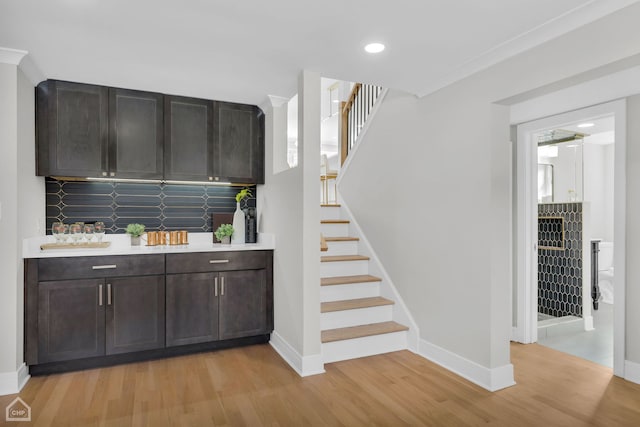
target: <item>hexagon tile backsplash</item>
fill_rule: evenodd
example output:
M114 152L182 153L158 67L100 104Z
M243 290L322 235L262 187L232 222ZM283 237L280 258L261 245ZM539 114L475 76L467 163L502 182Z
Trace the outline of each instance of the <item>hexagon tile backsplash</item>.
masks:
M151 230L164 230L181 229L193 232L211 232L211 213L233 213L236 207L235 194L243 187L123 182L62 181L46 178L46 212L47 234L51 233L51 223L58 221L72 223L78 221L87 222L102 221L110 233L123 233L128 223L141 223ZM254 197L241 201L241 208L256 208L256 202ZM256 186L247 186L255 196Z
M582 317L582 306L583 302L582 287L582 275L583 265L582 261L583 219L582 203L552 203L552 204L538 204L539 230L539 242L541 246L538 251L538 312L558 317L570 315Z

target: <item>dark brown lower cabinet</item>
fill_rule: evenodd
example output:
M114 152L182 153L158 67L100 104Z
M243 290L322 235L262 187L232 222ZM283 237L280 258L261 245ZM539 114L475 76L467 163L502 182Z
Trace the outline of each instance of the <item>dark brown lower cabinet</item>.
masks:
M160 348L164 347L165 335L165 295L164 276L151 276L106 279L106 354L116 354Z
M166 282L167 289L166 302L166 346L173 346L198 343L218 340L218 300L217 291L214 286L217 279L217 273L188 273L186 274L175 274L167 275Z
M191 273L167 275L167 346L171 346L237 338L266 334L271 332L267 303L267 273L265 269L253 270L227 271L216 273Z
M25 260L25 359L32 375L68 371L235 346L268 342L273 328L273 251L237 251L164 254L70 257L31 259Z
M76 359L160 348L164 346L164 276L153 276L40 282L38 292L38 336L39 346L38 363L44 363Z
M102 294L104 286L102 280L74 280L41 282L38 287L38 311L37 315L38 333L38 363L44 363L105 355L105 308Z

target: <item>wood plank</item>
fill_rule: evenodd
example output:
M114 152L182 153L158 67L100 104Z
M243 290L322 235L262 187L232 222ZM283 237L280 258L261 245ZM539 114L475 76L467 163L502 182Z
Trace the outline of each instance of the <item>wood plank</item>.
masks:
M370 283L380 282L383 280L378 277L370 275L354 275L352 276L341 276L327 277L321 278L321 286L327 286L348 284L363 283Z
M40 250L61 249L76 249L99 248L106 248L110 246L111 242L106 241L104 242L81 242L76 244L70 243L48 243L40 245Z
M134 426L219 425L322 426L409 425L442 426L484 425L489 426L597 426L636 427L640 424L640 385L615 377L609 368L535 344L524 345L511 343L511 362L514 366L516 385L493 394L408 350L327 364L325 374L301 377L267 344L48 376L33 376L19 394L0 396L0 408L4 408L19 395L32 409L32 422L24 425L61 426Z
M408 327L392 321L372 324L326 330L321 332L321 339L322 343L332 342L337 341L363 337L405 331L409 329Z
M321 256L321 262L334 262L355 261L365 261L369 260L369 257L358 255L340 255L338 256Z
M347 300L334 301L321 303L321 313L365 308L389 305L393 305L394 301L381 297L369 297L367 298L363 298Z
M322 252L324 252L328 251L328 247L327 242L322 234L320 234L320 248Z
M350 237L347 236L343 237L325 237L325 240L328 242L340 242L355 241L359 241L360 239L356 237Z
M324 219L326 220L321 220L321 224L349 224L350 222L349 220L337 219Z

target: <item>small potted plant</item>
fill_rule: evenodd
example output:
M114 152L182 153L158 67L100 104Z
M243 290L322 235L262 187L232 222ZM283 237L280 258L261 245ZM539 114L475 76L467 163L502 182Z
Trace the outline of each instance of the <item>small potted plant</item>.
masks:
M131 246L140 246L140 238L145 231L145 225L136 223L127 224L126 233L131 236Z
M218 228L214 233L217 239L223 244L231 244L231 237L234 233L234 229L232 225L228 224L221 224Z

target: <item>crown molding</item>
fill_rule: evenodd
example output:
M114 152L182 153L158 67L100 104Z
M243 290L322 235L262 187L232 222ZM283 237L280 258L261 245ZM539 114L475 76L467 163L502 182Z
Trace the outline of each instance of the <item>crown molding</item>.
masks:
M419 97L423 97L490 67L496 64L577 29L640 1L638 0L591 0L591 1L566 12L530 30L500 44L486 51L475 58L462 64L456 69L449 72L439 80L434 81L415 95Z
M0 47L0 63L3 63L11 65L19 65L22 60L28 53L27 51L15 49Z

